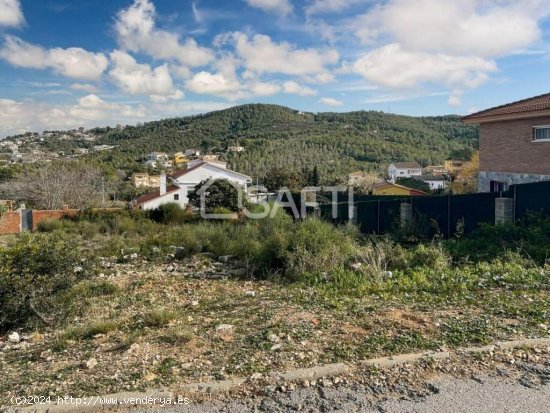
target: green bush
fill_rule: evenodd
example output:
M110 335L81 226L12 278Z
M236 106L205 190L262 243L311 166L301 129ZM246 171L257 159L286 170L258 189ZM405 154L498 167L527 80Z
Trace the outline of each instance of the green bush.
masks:
M156 209L148 212L148 215L153 221L164 224L182 224L195 221L199 218L189 211L183 209L176 203L169 203L162 205Z
M143 315L143 322L145 326L150 327L158 327L163 326L168 324L174 320L179 316L178 312L166 309L155 309Z
M340 229L327 222L314 218L309 218L295 224L288 242L287 250L283 253L285 274L288 279L294 280L305 274L319 274L324 272L329 273L341 267L357 253L357 246L353 239Z
M550 257L550 219L537 214L532 214L514 225L508 224L495 226L487 224L481 226L470 234L459 240L450 240L444 244L456 262L475 261L473 262L489 261L503 256L506 251L518 252L522 256L533 260L538 264L543 265Z
M119 326L116 322L107 320L108 321L100 321L80 326L69 327L65 332L64 338L71 340L77 340L88 339L92 338L96 335L101 334L106 334L112 331L116 331Z
M57 219L45 219L38 224L37 229L40 232L49 232L60 231L64 228L64 224L61 220Z
M65 295L71 288L75 284L86 277L89 273L86 262L82 260L78 249L65 237L55 234L24 234L13 247L0 249L0 331L21 326L27 323L56 323L65 316L70 304L63 302Z
M438 243L433 243L429 244L421 244L413 248L410 252L411 259L410 260L410 267L414 268L417 267L425 267L430 268L436 271L440 271L448 269L451 263L451 259L447 251Z

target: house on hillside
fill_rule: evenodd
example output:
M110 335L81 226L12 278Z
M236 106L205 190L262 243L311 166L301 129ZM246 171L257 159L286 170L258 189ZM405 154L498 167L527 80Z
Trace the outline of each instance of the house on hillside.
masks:
M241 146L229 146L227 149L228 152L233 153L237 153L245 151L245 148Z
M190 157L199 157L200 155L200 150L192 148L185 150L185 156Z
M152 152L146 156L146 161L167 161L169 158L167 153L161 152Z
M435 176L443 175L447 173L447 171L444 165L432 165L425 168L424 169L424 173L427 175L437 175Z
M414 176L411 178L428 184L431 190L444 190L447 185L447 179L442 175L422 175L418 176Z
M444 165L446 172L447 172L452 175L455 175L459 173L467 162L466 160L449 159L444 161Z
M174 154L173 161L175 166L179 166L184 164L187 162L187 158L183 152L177 152Z
M404 196L419 196L428 195L426 192L412 188L407 187L393 183L387 182L382 182L380 183L374 184L372 192L373 195L381 195Z
M478 180L478 192L497 192L508 189L509 185L550 180L550 93L478 112L464 117L463 121L468 124L480 124L480 168Z
M176 172L168 176L163 171L161 174L159 191L152 192L139 197L133 202L136 206L142 209L147 210L155 209L164 204L171 203L176 203L183 208L187 206L188 202L188 194L194 191L196 185L203 181L210 179L225 179L241 186L246 193L248 183L252 182L252 178L246 175L227 169L225 162L196 160L188 163L187 168Z
M363 171L359 171L348 174L348 185L353 186L370 187L374 184L383 181L382 179L378 177L375 173L370 173Z
M150 175L147 173L134 173L131 177L131 183L134 188L160 188L160 175Z
M397 163L391 163L388 167L388 175L391 180L394 180L398 178L409 178L413 176L418 176L422 175L422 167L416 162L399 162Z

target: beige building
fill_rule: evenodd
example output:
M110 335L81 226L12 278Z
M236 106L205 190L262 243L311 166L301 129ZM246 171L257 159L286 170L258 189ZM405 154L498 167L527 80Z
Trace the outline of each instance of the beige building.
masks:
M132 185L136 188L160 188L160 176L156 175L150 175L147 173L134 173L131 178Z
M348 174L348 184L351 186L372 187L374 184L384 181L374 173L369 173L362 171L358 171Z
M451 159L449 160L445 160L444 162L445 170L449 173L453 175L457 174L464 166L467 161L463 160L455 160Z

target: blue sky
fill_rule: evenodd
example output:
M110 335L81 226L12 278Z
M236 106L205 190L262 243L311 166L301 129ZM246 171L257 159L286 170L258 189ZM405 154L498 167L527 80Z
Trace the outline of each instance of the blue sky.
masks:
M413 115L463 114L550 91L550 0L174 0L0 0L0 137L25 131L140 122L209 111L249 102L275 103L306 111L378 110Z

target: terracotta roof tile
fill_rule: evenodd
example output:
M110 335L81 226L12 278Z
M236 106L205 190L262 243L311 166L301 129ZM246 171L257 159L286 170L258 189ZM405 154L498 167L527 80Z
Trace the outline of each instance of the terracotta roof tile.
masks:
M414 169L419 169L422 167L416 162L397 162L392 164L398 168L401 169L405 168Z
M472 120L481 119L493 116L516 114L544 110L550 110L550 93L526 99L485 110L463 117L463 120Z

